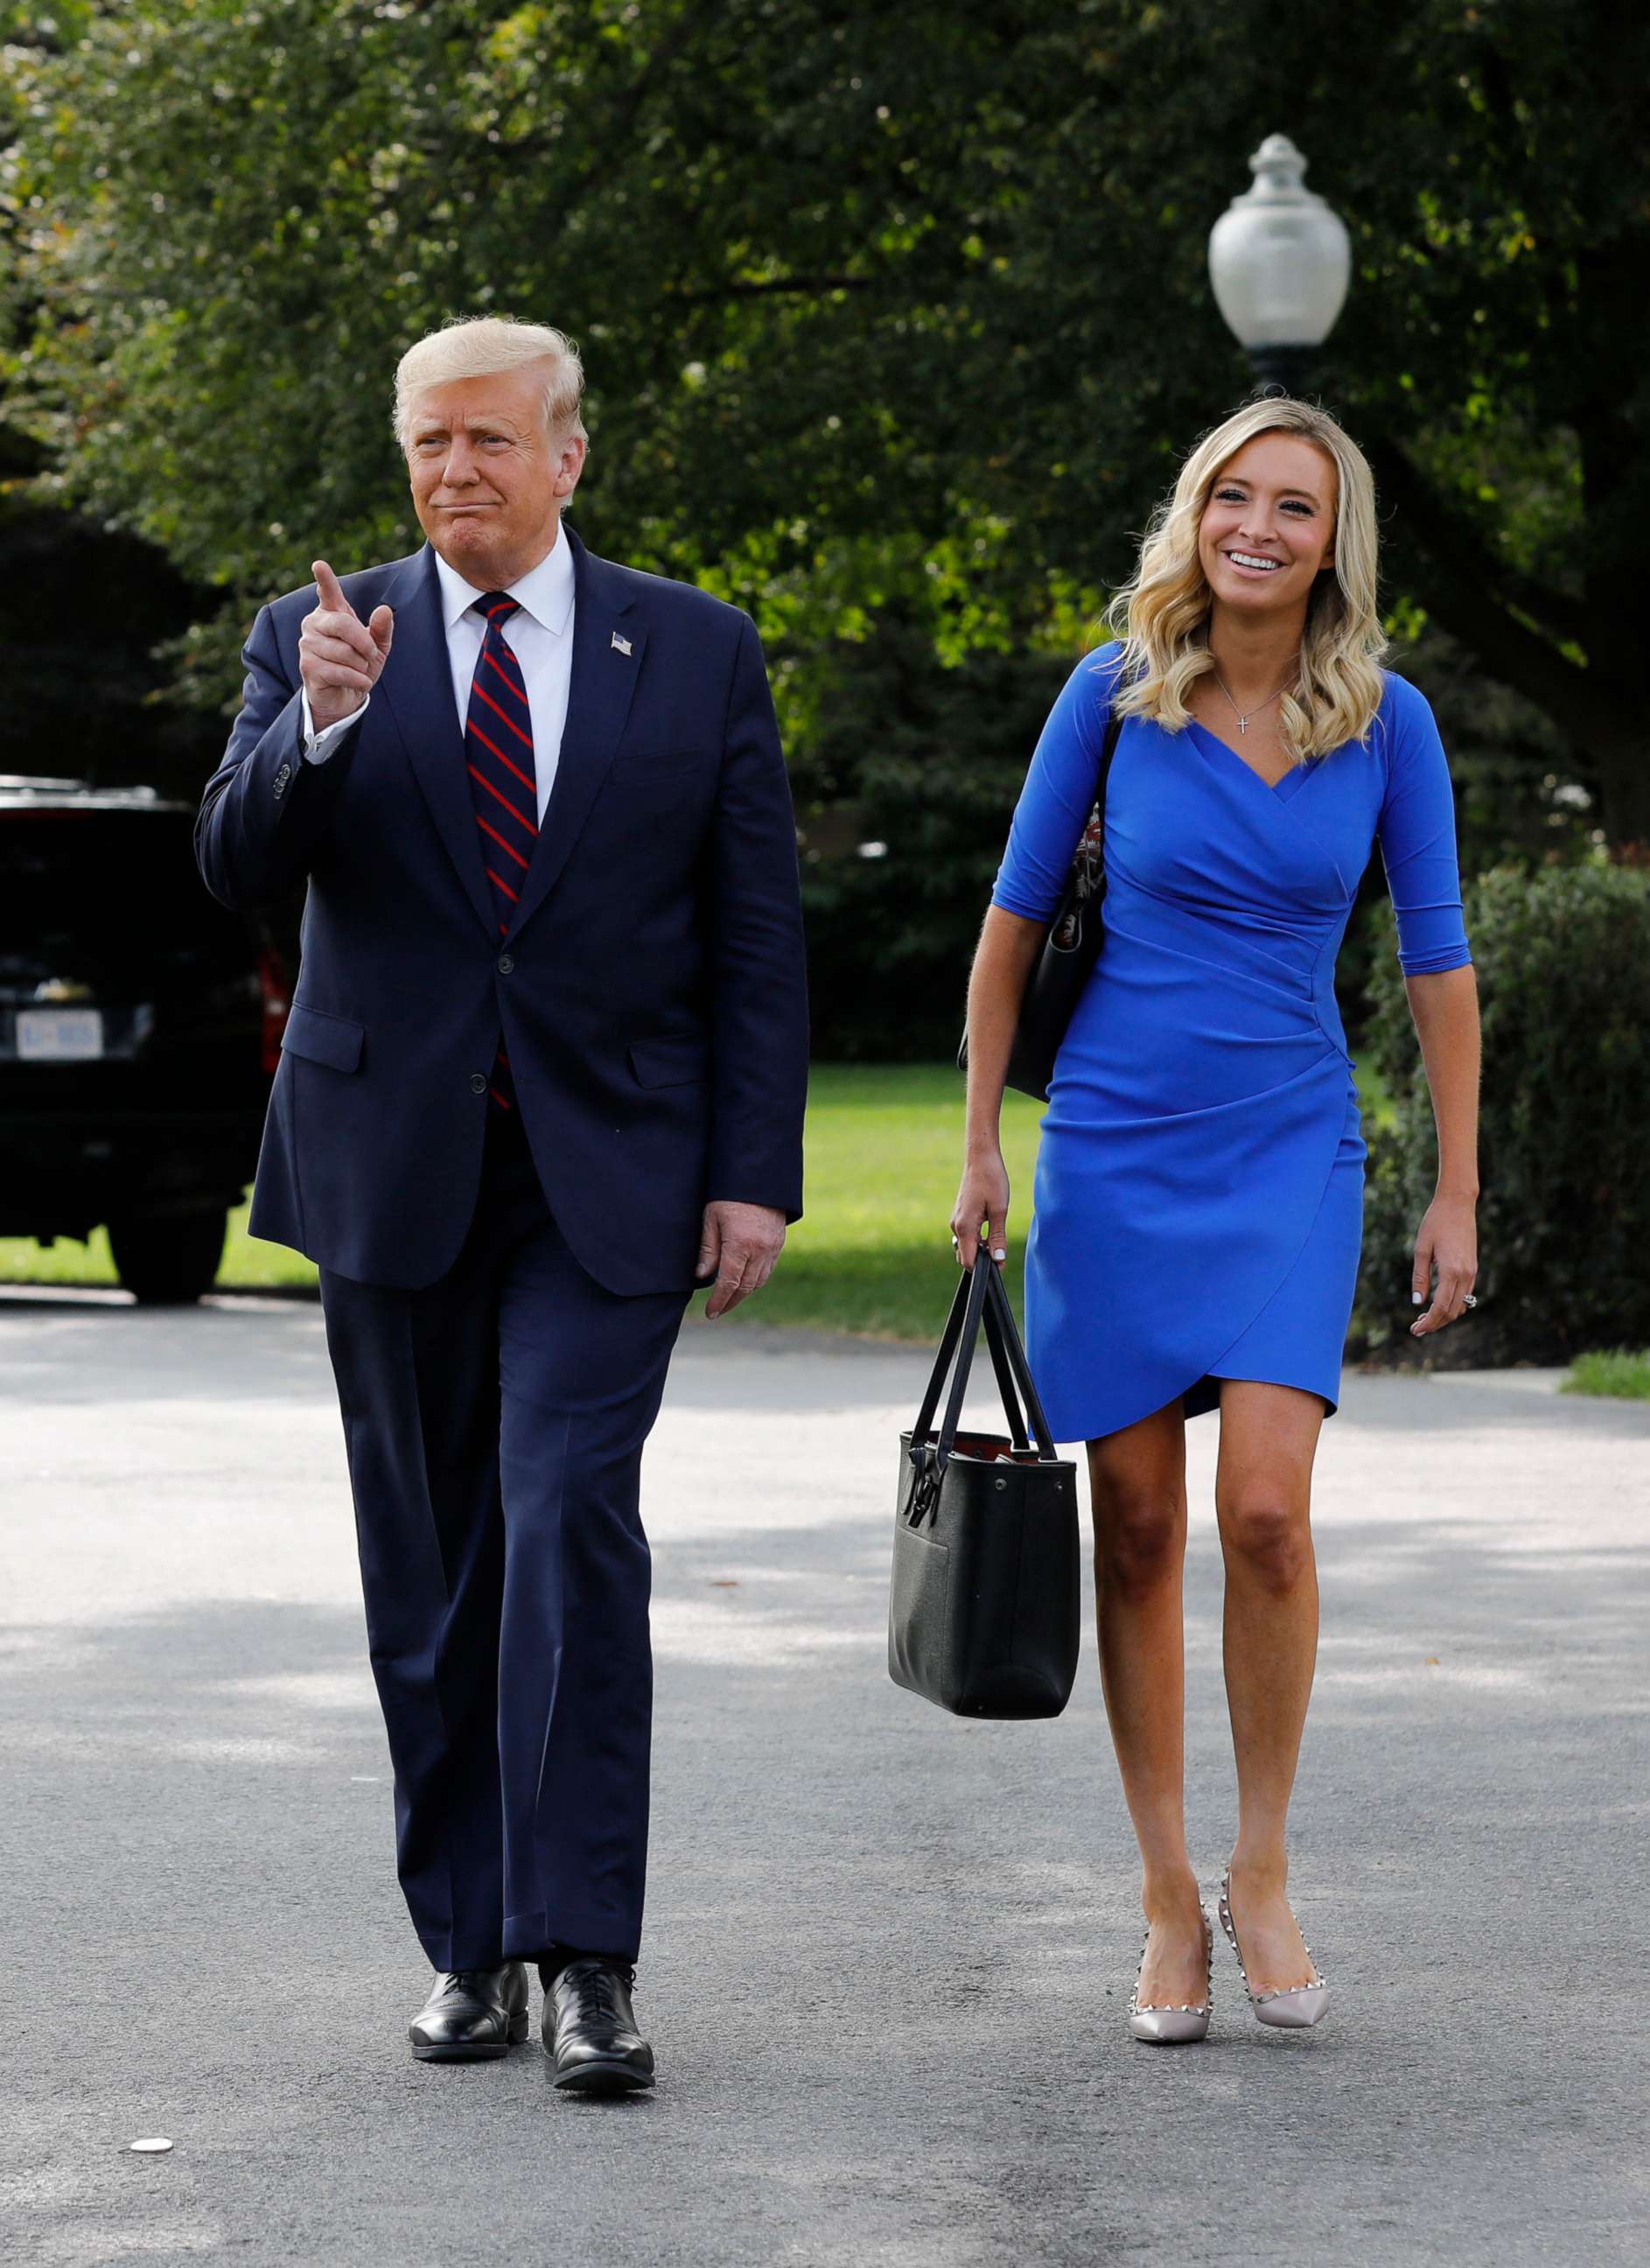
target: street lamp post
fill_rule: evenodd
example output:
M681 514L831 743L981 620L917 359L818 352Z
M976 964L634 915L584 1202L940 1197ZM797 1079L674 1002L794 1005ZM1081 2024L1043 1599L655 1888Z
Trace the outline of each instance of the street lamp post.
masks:
M1255 179L1249 190L1234 197L1212 229L1208 253L1212 284L1219 311L1244 349L1267 394L1298 392L1305 387L1315 350L1331 330L1346 297L1350 262L1348 232L1324 199L1302 186L1307 161L1287 136L1269 135L1249 161Z

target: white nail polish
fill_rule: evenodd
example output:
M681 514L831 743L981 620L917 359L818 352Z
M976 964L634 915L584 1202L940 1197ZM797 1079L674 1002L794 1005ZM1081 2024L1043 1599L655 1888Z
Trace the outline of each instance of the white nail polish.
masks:
M1425 1295L1418 1292L1412 1292L1411 1298L1413 1305L1421 1305Z
M998 1248L993 1251L993 1259L999 1263L1005 1262L1006 1257L1005 1248Z

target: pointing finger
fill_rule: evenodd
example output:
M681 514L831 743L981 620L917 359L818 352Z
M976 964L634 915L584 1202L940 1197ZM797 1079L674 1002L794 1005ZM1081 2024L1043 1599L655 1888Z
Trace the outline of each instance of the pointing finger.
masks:
M323 560L312 562L312 571L314 577L320 607L329 611L353 612L330 565Z

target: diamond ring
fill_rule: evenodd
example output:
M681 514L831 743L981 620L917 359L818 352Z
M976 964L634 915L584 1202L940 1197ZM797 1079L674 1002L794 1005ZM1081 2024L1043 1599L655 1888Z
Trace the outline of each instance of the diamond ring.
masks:
M1477 1301L1476 1295L1468 1292L1463 1299L1463 1307L1470 1309L1476 1307Z

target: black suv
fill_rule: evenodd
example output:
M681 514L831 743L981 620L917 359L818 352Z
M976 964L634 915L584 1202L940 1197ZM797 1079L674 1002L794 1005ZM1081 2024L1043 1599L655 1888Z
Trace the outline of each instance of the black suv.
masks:
M214 1283L228 1217L252 1177L287 1008L286 954L268 925L223 909L207 893L193 856L194 808L144 788L99 789L77 781L0 776L0 1235L84 1237L104 1222L122 1281L143 1302L195 1300Z

